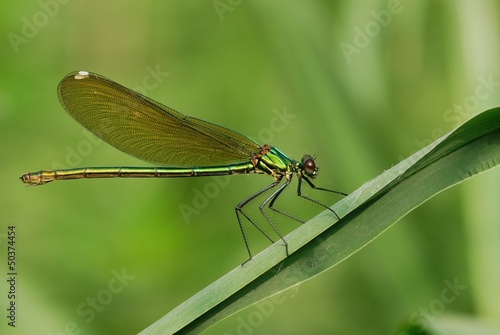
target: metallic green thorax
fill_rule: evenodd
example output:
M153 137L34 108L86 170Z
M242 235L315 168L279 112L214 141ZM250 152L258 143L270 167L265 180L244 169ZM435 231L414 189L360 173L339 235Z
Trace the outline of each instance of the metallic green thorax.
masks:
M261 157L255 168L259 169L268 174L272 174L275 179L279 179L278 175L283 176L288 172L295 171L296 162L288 157L278 149L275 147L270 147L269 152Z

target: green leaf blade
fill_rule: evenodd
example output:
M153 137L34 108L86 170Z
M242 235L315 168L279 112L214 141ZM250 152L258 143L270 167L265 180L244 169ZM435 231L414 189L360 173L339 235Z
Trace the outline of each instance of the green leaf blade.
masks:
M290 256L285 258L283 244L279 242L255 256L253 260L227 274L182 304L140 334L194 334L200 332L232 314L255 303L299 284L338 264L373 240L409 212L437 194L480 173L500 165L500 108L495 108L480 114L364 185L332 207L341 218L338 222L327 210L315 217L285 237L289 245Z

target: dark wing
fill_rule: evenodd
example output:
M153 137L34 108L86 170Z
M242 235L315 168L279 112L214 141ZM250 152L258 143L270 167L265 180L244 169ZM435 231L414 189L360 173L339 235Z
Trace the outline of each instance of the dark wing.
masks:
M186 116L153 100L97 74L82 71L68 74L58 85L58 94L61 104L72 117L91 132L118 149L137 158L160 165L182 167L209 166L227 165L249 161L252 155L259 152L260 145L247 137L223 127L198 119Z

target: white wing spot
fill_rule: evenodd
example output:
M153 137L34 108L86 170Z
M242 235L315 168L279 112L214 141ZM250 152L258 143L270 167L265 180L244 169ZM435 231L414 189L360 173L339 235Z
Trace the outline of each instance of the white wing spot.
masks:
M73 77L78 80L86 78L89 76L89 72L85 71L79 71L78 74L77 74Z

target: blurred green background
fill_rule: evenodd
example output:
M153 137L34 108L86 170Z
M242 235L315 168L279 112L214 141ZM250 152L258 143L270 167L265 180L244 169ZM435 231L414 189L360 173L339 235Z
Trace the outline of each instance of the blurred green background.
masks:
M83 70L94 71L189 115L211 121L277 147L298 160L305 153L316 154L320 172L316 182L348 193L480 111L500 104L499 3L495 1L229 1L122 1L118 2L45 0L0 3L0 107L1 179L0 206L1 306L4 312L8 302L5 291L7 226L16 225L18 258L17 328L6 327L6 318L2 315L1 333L32 334L135 334L247 258L233 211L235 203L272 181L265 176L236 176L229 179L95 180L57 182L41 187L26 188L17 178L25 172L56 167L146 165L85 134L60 106L56 93L57 83L70 71ZM431 325L438 317L454 313L491 320L500 320L497 286L500 281L499 248L500 244L499 171L495 170L447 191L423 205L360 252L328 272L284 293L278 303L254 306L214 326L206 334L396 334L410 325ZM267 245L256 237L251 241L255 251ZM460 289L443 293L451 282L466 286ZM295 223L281 223L285 230L293 229ZM194 197L201 192L206 201Z

